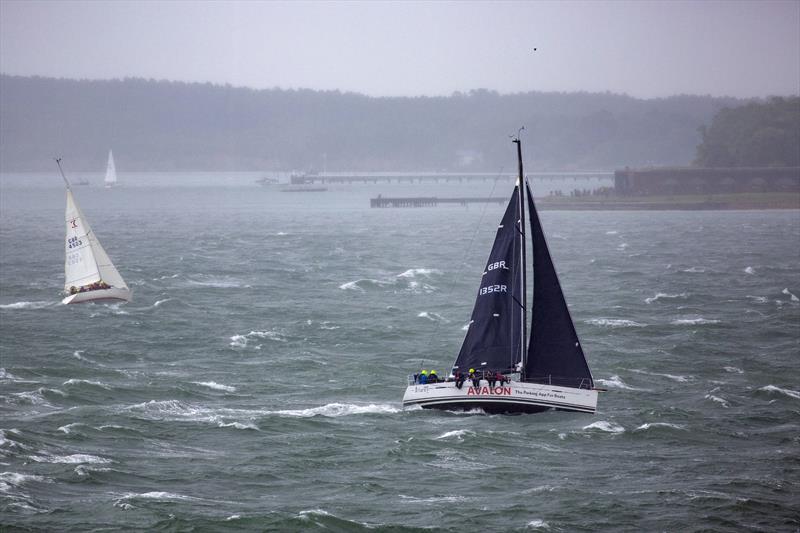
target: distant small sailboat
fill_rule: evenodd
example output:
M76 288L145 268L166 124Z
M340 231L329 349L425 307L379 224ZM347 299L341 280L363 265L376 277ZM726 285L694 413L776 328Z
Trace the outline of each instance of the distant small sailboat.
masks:
M108 188L118 185L116 170L112 150L109 150L109 154L108 159L106 172L104 180L105 187Z
M519 178L499 227L482 279L466 335L453 367L453 376L444 381L421 379L411 376L403 398L403 405L449 410L481 409L491 413L523 412L530 413L551 409L592 413L596 411L598 393L575 330L545 239L528 183L524 183L520 139L516 138ZM525 204L529 208L533 266L533 293L530 343L526 343L527 331L526 229Z
M63 172L60 159L56 159L62 177L67 187L66 212L65 269L65 291L68 295L62 300L62 304L111 301L131 301L132 293L104 250L91 228L88 221L75 201L69 182Z

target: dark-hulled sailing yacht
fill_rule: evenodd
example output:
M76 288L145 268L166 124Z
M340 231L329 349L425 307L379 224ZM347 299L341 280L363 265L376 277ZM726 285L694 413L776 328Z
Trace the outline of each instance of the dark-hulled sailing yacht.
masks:
M519 177L500 225L484 272L466 335L453 367L453 378L443 382L421 384L416 377L410 377L402 405L451 410L481 409L491 413L519 412L530 413L553 408L563 410L595 413L598 393L578 338L548 249L529 185L524 181L520 139L516 137L513 141L517 146ZM532 254L533 292L531 314L530 343L527 339L526 204L530 218Z

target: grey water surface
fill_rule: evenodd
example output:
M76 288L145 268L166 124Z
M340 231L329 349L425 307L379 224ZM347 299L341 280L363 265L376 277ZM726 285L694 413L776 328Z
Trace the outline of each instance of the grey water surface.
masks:
M541 212L541 218L570 308L601 394L596 415L556 412L511 416L401 409L406 374L425 368L445 372L456 356L503 205L409 209L369 209L369 196L508 196L511 184L363 185L332 187L324 193L285 193L252 184L252 176L144 178L116 189L75 187L76 197L105 248L135 293L132 304L60 306L63 277L64 192L57 178L6 176L0 183L0 528L41 530L536 531L795 531L800 525L797 496L800 491L800 213L796 211L691 212Z

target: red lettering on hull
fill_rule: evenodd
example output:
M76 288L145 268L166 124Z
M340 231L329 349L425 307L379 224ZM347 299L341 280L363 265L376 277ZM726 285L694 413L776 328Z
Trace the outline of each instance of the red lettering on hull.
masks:
M493 387L484 386L482 387L469 387L467 391L467 396L486 395L503 395L503 396L512 394L512 388L509 386L500 386L492 388Z

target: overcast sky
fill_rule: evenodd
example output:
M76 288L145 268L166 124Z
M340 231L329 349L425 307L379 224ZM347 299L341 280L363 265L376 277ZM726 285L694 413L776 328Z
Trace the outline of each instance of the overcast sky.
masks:
M7 74L99 79L133 77L221 83L258 88L337 89L375 95L442 95L479 88L493 89L504 93L526 91L610 91L648 98L683 93L746 97L800 94L800 0L775 1L559 2L404 2L112 1L34 1L0 0L0 71Z

